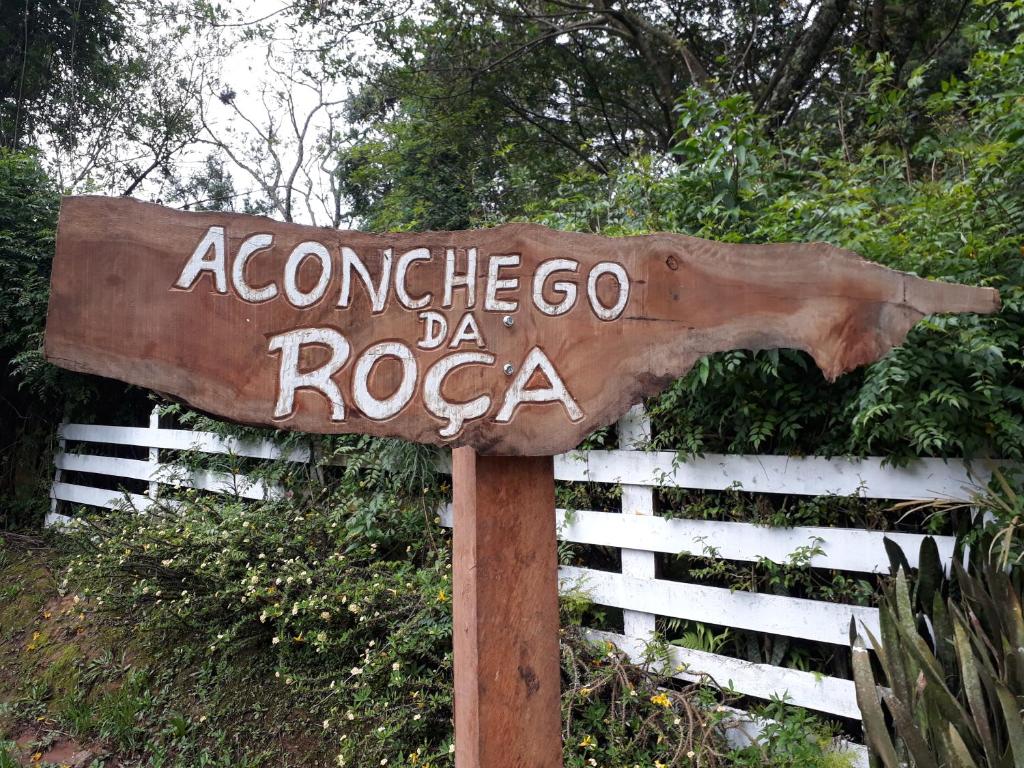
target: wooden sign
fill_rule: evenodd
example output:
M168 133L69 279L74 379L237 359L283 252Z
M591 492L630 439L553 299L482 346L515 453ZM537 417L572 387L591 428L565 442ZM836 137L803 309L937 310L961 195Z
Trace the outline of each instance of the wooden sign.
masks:
M705 355L720 350L794 347L808 351L829 378L883 356L925 313L996 311L1000 302L995 290L932 282L889 270L827 245L728 245L671 234L614 239L517 224L479 231L385 234L318 229L235 214L179 212L126 199L65 198L58 228L45 347L48 360L71 369L115 378L166 393L236 422L323 433L364 433L453 446L456 765L460 768L557 768L561 765L558 620L552 455L572 448L591 430L616 420L632 404L659 391Z
M925 313L994 311L999 304L996 291L927 281L886 269L827 245L733 245L668 234L613 239L519 223L478 231L385 234L319 229L237 214L181 212L128 199L80 197L64 199L60 218L45 347L48 360L65 367L155 389L231 421L312 432L388 435L426 443L473 447L480 454L549 455L572 449L588 433L619 418L631 405L657 392L707 354L721 350L793 347L808 351L829 378L884 355Z

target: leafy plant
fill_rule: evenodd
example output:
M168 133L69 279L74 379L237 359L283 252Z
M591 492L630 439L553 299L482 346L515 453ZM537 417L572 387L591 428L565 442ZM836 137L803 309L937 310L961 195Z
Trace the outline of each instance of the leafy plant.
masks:
M683 630L681 636L670 641L674 645L710 653L719 653L729 639L730 629L725 629L717 634L705 624L698 622L688 622L674 618L665 620L666 632L676 632Z
M912 585L905 559L894 557L895 580L888 586L880 612L881 638L864 629L877 654L880 676L874 669L864 640L854 629L853 664L858 702L863 713L866 739L876 764L891 768L911 764L919 768L947 766L1010 768L1024 764L1024 661L1024 572L1005 570L989 553L990 538L986 536L974 550L966 567L954 559L952 580L943 574L934 540L926 539L922 545L919 572ZM887 728L886 711L894 726L895 735Z
M728 765L723 756L728 750L716 722L715 706L722 696L707 678L683 685L672 679L666 648L657 642L649 645L644 659L632 664L622 652L609 643L588 641L579 629L571 629L563 639L563 719L566 768L586 768L597 765L645 765L704 768Z
M657 157L638 157L604 174L575 173L532 218L559 228L600 232L614 236L664 230L735 242L826 241L855 251L866 258L927 277L994 286L1000 290L1004 309L996 316L932 317L918 324L901 347L876 364L827 384L807 355L797 350L727 352L710 356L648 404L654 429L653 447L689 455L707 452L884 455L894 463L920 456L987 456L1018 459L1024 445L1024 361L1020 353L1024 336L1024 262L1020 259L1024 217L1019 191L1024 183L1024 144L1019 105L1024 91L1024 16L1018 3L977 3L978 16L963 40L973 53L966 73L934 79L924 66L900 76L894 61L850 55L845 65L861 79L844 87L842 103L796 133L769 133L755 105L742 98L687 91L681 99L674 166Z
M776 697L753 712L762 729L756 744L744 749L734 751L730 756L733 767L768 765L778 768L850 768L854 765L852 752L839 748L837 735L834 729L806 710L788 705L783 697Z

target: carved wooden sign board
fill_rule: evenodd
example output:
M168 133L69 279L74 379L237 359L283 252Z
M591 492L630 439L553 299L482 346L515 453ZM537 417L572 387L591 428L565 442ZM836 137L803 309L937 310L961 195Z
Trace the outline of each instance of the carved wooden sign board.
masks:
M426 443L473 446L481 454L549 455L569 450L593 429L615 421L630 405L656 393L709 352L739 348L795 347L809 351L829 377L882 356L925 314L940 311L993 311L995 291L926 281L891 271L824 244L737 246L669 234L614 239L517 224L479 231L379 235L305 227L237 214L180 212L128 199L66 198L61 209L45 347L47 358L59 365L152 388L234 421L310 432L388 435Z
M313 432L385 435L454 447L454 612L456 764L459 768L557 768L561 765L558 628L553 455L573 448L591 430L614 421L632 405L657 392L707 354L720 350L789 347L807 350L829 378L883 356L925 313L997 311L999 295L990 289L931 282L881 267L827 245L729 245L669 234L614 239L517 224L479 231L384 234L319 229L235 214L180 212L127 199L65 198L59 221L45 344L47 359L69 369L107 376L159 391L236 422Z

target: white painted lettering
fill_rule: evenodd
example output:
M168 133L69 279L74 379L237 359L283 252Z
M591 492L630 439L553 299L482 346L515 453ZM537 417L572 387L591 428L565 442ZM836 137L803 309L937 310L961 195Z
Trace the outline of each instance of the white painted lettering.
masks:
M411 400L415 391L418 373L416 360L412 352L405 344L395 341L379 342L366 349L358 359L353 374L353 401L360 411L369 418L378 421L387 419L399 413ZM399 360L402 366L402 379L396 390L385 399L379 399L369 392L368 380L373 368L378 361L386 357L393 357Z
M572 421L578 421L583 418L583 414L576 402L568 392L564 383L549 359L539 347L532 347L506 394L502 407L495 418L496 422L509 422L519 404L525 402L540 403L561 402ZM526 389L527 384L538 369L548 380L550 386L536 389Z
M425 323L423 338L416 343L419 348L428 350L437 348L443 344L448 332L448 325L445 316L435 311L430 310L418 313L418 318Z
M245 277L245 270L248 262L255 252L270 247L274 237L269 234L256 234L247 238L241 245L232 266L232 285L240 297L247 302L256 303L267 301L278 295L277 285L273 282L261 288L255 288L248 284Z
M338 307L348 307L351 300L352 273L353 269L363 282L371 302L371 309L374 314L382 312L385 308L390 280L393 254L392 249L388 248L382 252L381 271L378 283L375 287L366 266L352 248L342 246L341 250L342 258L342 282L340 299L338 303Z
M223 226L211 226L196 247L192 255L184 267L177 281L174 285L178 288L187 289L191 288L203 272L211 272L214 277L215 290L219 293L227 293L227 282L225 268L225 231ZM210 259L204 258L212 246L214 256Z
M471 247L466 249L467 259L467 272L456 276L456 269L457 251L453 248L446 249L444 292L443 307L451 307L453 300L453 292L456 287L466 287L466 301L465 306L468 310L473 307L475 303L477 248Z
M468 312L464 314L454 332L449 347L453 349L468 341L474 341L479 348L484 348L486 345L476 320L472 312Z
M545 284L549 276L556 272L575 272L579 269L577 260L560 258L546 261L539 265L534 275L532 290L534 304L543 313L550 316L557 316L567 313L575 304L577 297L577 288L574 283L563 281L557 281L551 284L551 289L563 297L558 304L550 304L545 298L544 292Z
M285 294L289 302L300 308L307 307L319 301L324 295L331 277L332 267L331 257L326 247L315 241L307 241L301 243L294 248L287 261L285 267L284 282ZM310 256L315 257L320 263L320 276L316 285L310 292L304 292L299 289L297 282L298 271L304 260Z
M624 268L619 264L612 262L600 262L590 272L588 278L588 296L593 312L599 319L607 321L614 320L621 315L627 304L630 287L629 278ZM615 304L610 308L602 305L597 295L597 281L603 274L609 274L615 277L619 287L618 297Z
M418 248L409 251L399 257L396 265L395 284L395 293L400 303L406 308L412 310L421 309L429 305L433 297L429 292L417 298L410 296L406 284L408 271L414 262L428 260L432 257L428 248Z
M443 437L453 437L461 431L464 422L484 415L490 407L491 399L488 395L481 395L465 403L453 403L445 399L442 390L446 377L456 368L470 364L492 365L495 361L494 355L484 352L456 352L440 359L429 369L425 377L423 392L424 406L432 414L448 422L438 433Z
M488 261L488 271L485 289L484 309L488 311L505 312L515 312L518 307L518 300L499 300L496 295L498 291L518 290L519 284L519 278L500 278L500 272L502 268L513 268L519 266L521 259L519 254L494 255Z
M331 377L347 363L350 351L350 345L343 335L330 328L303 328L270 337L269 346L270 351L279 351L281 356L279 372L278 395L274 413L274 418L283 418L291 416L294 410L295 392L303 388L316 390L325 396L331 404L331 421L345 421L345 408L340 389ZM332 352L327 362L311 371L299 372L299 359L302 346L311 344L326 345Z

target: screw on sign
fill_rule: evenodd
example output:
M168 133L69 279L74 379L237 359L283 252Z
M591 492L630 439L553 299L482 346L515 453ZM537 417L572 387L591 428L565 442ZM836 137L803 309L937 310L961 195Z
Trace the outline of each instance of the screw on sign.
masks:
M47 359L72 370L111 377L161 392L235 422L322 433L365 433L452 447L455 520L454 563L456 762L459 768L561 766L557 586L552 455L571 449L592 430L615 421L632 405L658 392L707 354L730 349L799 348L809 353L828 378L881 358L927 313L998 311L996 290L929 281L884 268L826 244L734 245L669 234L614 239L517 224L476 231L382 234L320 229L237 214L180 212L127 199L72 197L62 201L45 343Z

